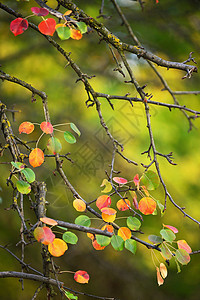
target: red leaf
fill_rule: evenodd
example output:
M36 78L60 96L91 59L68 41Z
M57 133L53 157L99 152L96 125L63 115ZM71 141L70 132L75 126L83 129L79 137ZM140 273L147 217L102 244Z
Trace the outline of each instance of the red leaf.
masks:
M52 230L48 227L37 227L34 231L34 236L37 241L43 243L41 244L47 245L53 242L55 238L55 234L53 234Z
M127 184L127 180L121 177L113 177L113 180L117 183L121 185L125 184L126 182Z
M26 19L20 18L18 18L14 20L10 23L10 29L12 33L16 36L22 34L26 29L27 31L27 29L29 25L28 26L28 21Z
M53 132L53 127L51 123L47 122L42 122L40 125L41 130L45 133L48 134L54 133Z
M82 38L82 34L81 34L80 30L73 29L69 30L71 31L70 37L73 39L80 40Z
M134 177L133 182L134 182L136 187L138 188L136 189L139 189L139 185L140 181L139 176L137 173Z
M88 283L89 279L89 274L85 271L80 270L76 272L74 276L74 278L76 282L84 284L84 283Z
M156 208L156 203L152 198L148 197L145 197L141 199L139 203L139 209L143 214L148 215L153 213Z
M43 8L36 7L32 7L31 10L35 15L40 16L46 16L50 13L49 12L47 9Z
M191 247L189 246L185 240L179 240L177 241L178 247L179 249L183 249L187 251L187 252L189 255L192 251Z
M163 224L163 226L169 229L175 233L178 233L178 229L170 225L167 225Z
M95 250L102 250L107 246L102 246L97 243L96 239L92 241L92 244Z
M36 149L33 149L29 155L29 163L32 165L30 166L36 167L40 166L44 161L44 154L42 150L38 148L34 148Z
M19 128L19 132L20 134L23 133L30 134L34 129L34 124L33 124L30 122L24 122L20 124Z
M39 31L44 34L47 35L53 36L53 35L55 31L56 22L53 18L49 18L41 22L38 26Z
M99 196L96 201L96 205L99 209L100 210L105 207L109 207L111 204L111 199L110 197L106 195L101 195L103 196Z

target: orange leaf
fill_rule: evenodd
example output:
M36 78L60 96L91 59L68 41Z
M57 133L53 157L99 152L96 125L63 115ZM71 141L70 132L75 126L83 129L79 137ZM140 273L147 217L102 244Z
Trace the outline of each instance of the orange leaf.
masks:
M109 207L111 204L111 198L109 196L105 195L102 195L98 197L96 201L96 205L99 209L100 210L101 210L105 207Z
M34 124L33 124L30 122L24 122L20 124L19 128L19 132L20 134L23 133L30 134L34 129Z
M122 228L119 228L118 232L118 236L122 237L122 238L125 242L126 240L131 238L131 232L129 228L125 227L120 227Z
M164 280L161 276L160 271L158 267L156 267L157 273L157 281L159 286L163 284L164 282Z
M102 219L106 222L112 222L114 221L116 217L116 213L117 213L115 209L109 208L105 207L107 208L104 208L101 210L102 214Z
M138 207L141 212L146 215L152 214L156 208L156 203L152 198L148 197L145 197L141 199L139 203L139 207Z
M66 11L63 15L63 16L70 15L72 12L72 10L70 10Z
M120 199L117 203L117 207L120 211L124 211L128 210L131 205L130 201L127 199L122 200L124 199Z
M34 236L37 241L43 243L41 244L47 245L53 242L55 238L55 236L52 231L49 227L37 227L34 231Z
M53 242L48 245L48 250L52 256L59 257L63 255L68 248L67 244L61 239L57 238L55 238Z
M74 278L76 282L84 284L84 283L88 283L89 279L89 274L85 271L80 270L76 272L75 271Z
M128 182L127 180L121 177L113 177L113 180L117 183L121 185L122 185Z
M149 193L145 186L141 186L141 187L143 190L146 196L149 197L150 194Z
M46 224L51 226L55 226L58 225L57 221L56 221L53 219L46 217L42 217L44 218L40 218L40 221Z
M185 240L179 240L177 241L178 247L179 249L183 249L187 251L187 252L189 255L192 251L191 247L189 246Z
M163 226L169 229L175 233L178 233L178 229L170 225L167 225L163 224Z
M33 149L29 155L29 163L32 165L30 166L36 167L40 166L44 161L44 154L42 150L38 148L34 148L36 149Z
M167 269L165 265L166 264L160 263L160 272L163 279L164 279L167 277L168 271L167 273Z
M76 210L80 212L84 212L86 209L86 204L83 200L79 199L75 199L73 202L73 205Z
M40 125L41 130L45 133L48 134L54 133L53 132L53 127L51 123L47 122L42 122Z
M70 29L71 34L70 35L71 38L76 40L80 40L82 37L81 31L79 30L74 29Z
M95 239L95 235L91 233L87 233L87 236L93 241Z
M107 246L102 246L98 244L96 240L94 240L93 239L92 244L94 248L94 249L98 250L102 250Z
M112 225L107 224L105 225L100 229L102 230L106 230L111 233L115 232L114 231L114 229Z

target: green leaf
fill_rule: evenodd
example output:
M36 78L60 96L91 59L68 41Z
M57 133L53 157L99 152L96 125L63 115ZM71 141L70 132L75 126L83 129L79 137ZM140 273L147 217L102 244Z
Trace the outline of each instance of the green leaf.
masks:
M148 238L153 244L159 244L163 242L163 239L159 236L153 235L149 235Z
M48 141L47 145L47 149L54 154L59 153L61 151L62 147L61 143L59 139L54 137L51 137Z
M78 241L78 237L76 236L77 235L69 231L68 231L64 233L62 237L63 240L67 243L72 244L76 244Z
M122 251L124 247L124 240L122 239L123 238L117 235L113 235L111 238L111 244L114 249L118 251Z
M35 174L33 170L29 168L26 168L21 171L21 172L25 177L28 182L31 183L35 181Z
M171 243L175 240L176 236L171 230L167 229L164 229L160 230L160 233L163 239L166 241Z
M148 190L155 190L159 185L159 179L158 175L154 172L150 170L146 171L148 172L145 172L141 178L140 183L140 185L144 185Z
M77 300L78 300L78 296L73 295L73 294L68 291L64 290L65 294L68 299Z
M88 227L91 225L91 221L89 217L85 215L82 215L78 216L75 220L75 224Z
M87 25L83 22L77 22L76 24L81 32L83 34L87 32Z
M25 165L23 163L19 162L11 162L11 163L15 168L19 170L23 170L25 167Z
M186 250L184 249L179 249L177 250L176 251L175 256L179 263L181 263L183 265L187 265L190 261L190 256Z
M78 134L79 137L81 134L81 133L77 127L74 123L70 123L70 126L73 131Z
M76 143L76 139L72 133L67 131L65 131L64 134L64 138L67 142L71 144Z
M71 32L69 27L67 26L59 26L61 27L57 27L56 30L57 33L59 38L62 40L66 40L70 38L70 36Z
M57 225L57 227L65 231L69 230L68 229L64 227L60 226Z
M158 200L156 200L158 207L159 208L161 212L161 216L165 215L164 214L163 209L164 211L164 205Z
M163 254L164 258L170 260L172 258L172 254L170 250L163 244L160 246L161 252Z
M20 181L17 181L16 186L19 192L23 194L29 194L31 191L31 186L26 182L22 180L18 180Z
M180 265L179 264L175 256L175 260L177 268L177 273L180 273L181 271Z
M131 239L127 239L125 242L125 248L134 254L136 253L137 245L136 241Z
M101 246L105 246L109 245L109 244L111 240L111 238L106 236L100 235L96 235L96 239L98 244Z
M127 219L127 226L132 230L137 230L141 227L141 223L140 220L135 217L129 216Z

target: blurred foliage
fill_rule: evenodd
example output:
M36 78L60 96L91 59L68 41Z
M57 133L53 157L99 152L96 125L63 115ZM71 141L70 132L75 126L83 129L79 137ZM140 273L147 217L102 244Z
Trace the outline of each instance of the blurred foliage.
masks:
M63 141L63 153L70 152L73 163L66 161L64 168L73 185L88 202L102 194L100 186L111 161L111 145L100 124L94 107L86 108L87 95L81 82L76 83L77 77L66 63L63 57L40 35L30 28L22 35L15 37L9 30L9 24L14 18L1 10L0 15L0 30L1 42L0 61L2 70L25 81L47 93L52 124L74 122L83 133L76 144L70 145ZM80 232L78 245L70 247L64 256L56 260L56 264L61 266L62 270L86 269L92 278L87 286L79 286L68 273L60 277L68 287L103 296L115 297L123 300L155 298L176 300L181 299L194 300L199 299L199 255L193 255L191 263L186 267L182 267L181 274L176 274L176 267L171 263L168 277L163 287L157 287L155 269L152 262L150 251L140 244L135 256L125 250L119 253L115 251L109 246L103 251L95 251L86 235ZM119 0L122 8L135 33L144 47L165 59L179 61L185 61L192 50L199 66L200 32L200 4L198 0L162 0L156 5L154 0L146 0L144 12L136 1ZM152 125L158 151L166 154L172 151L178 166L171 166L164 158L160 158L160 168L169 190L178 204L186 207L186 211L194 217L200 220L199 199L200 155L199 120L194 121L196 127L188 134L189 123L181 112L156 106L151 106ZM115 170L121 171L121 176L131 180L136 173L142 174L144 170L140 164L150 162L145 156L140 154L149 148L149 141L143 105L135 102L133 108L125 101L113 101L115 110L102 98L102 112L111 131L125 146L124 155L140 163L138 167L131 166L118 157L115 166ZM133 97L138 94L130 84L123 84L124 78L113 70L116 66L108 47L93 31L78 41L73 40L61 41L55 38L86 74L97 76L91 79L91 83L96 91L109 94L124 95L129 92ZM48 208L47 216L73 222L78 213L72 207L72 196L59 177L54 175L55 163L50 157L41 168L35 170L38 180L45 181L48 188L47 199L50 204ZM30 92L12 83L5 82L1 84L1 101L20 112L15 114L15 121L9 116L16 135L19 124L24 121L42 122L44 118L40 99L32 103ZM179 228L178 238L187 240L193 250L200 249L198 226L186 218L168 202L166 212L161 220L160 215L144 217L143 237L146 241L149 234L158 234L163 224L170 224ZM13 210L4 211L11 205L12 194L6 183L6 179L9 175L10 165L1 164L0 196L2 200L0 204L0 222L1 230L0 243L4 245L9 244L10 249L14 251L19 238L20 219ZM168 92L162 90L163 86L144 60L128 54L129 62L140 85L147 84L145 91L153 94L153 100L163 102L174 103ZM1 298L5 300L16 299L30 299L38 285L33 282L25 281L25 290L21 291L20 283L15 279L0 279ZM166 70L159 67L158 69L167 81L172 90L199 90L199 75L195 74L189 79L182 80L184 73L174 70ZM110 18L100 20L115 34L125 42L132 43L119 17L114 10L111 1L105 1L104 14ZM35 243L27 248L25 261L36 268L41 266L40 245ZM93 17L99 16L101 1L77 0L76 4ZM1 249L0 270L20 270L20 265L7 253ZM1 1L26 16L30 14L30 7L35 5L34 1ZM190 95L177 97L181 104L199 110L199 96ZM152 195L164 203L164 193L161 187ZM40 134L40 128L31 136L23 139L37 140ZM31 214L27 203L26 215L33 224L36 220ZM10 161L9 152L5 152L0 162ZM48 139L43 138L40 143L40 148L44 147ZM56 7L56 1L50 0L47 5ZM102 222L93 220L93 225L99 227ZM38 23L38 17L32 17L33 22ZM20 257L20 245L16 254ZM89 299L80 295L80 299ZM55 299L61 299L59 294ZM61 133L56 136L61 138Z

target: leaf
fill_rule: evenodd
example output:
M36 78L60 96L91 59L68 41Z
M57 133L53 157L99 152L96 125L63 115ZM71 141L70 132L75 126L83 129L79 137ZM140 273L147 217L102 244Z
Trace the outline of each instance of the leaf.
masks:
M16 36L22 34L26 29L27 31L27 29L29 25L27 20L22 18L18 18L14 20L10 23L10 29L12 33Z
M141 186L142 189L146 196L149 197L150 195L148 191L145 186Z
M61 239L57 238L55 238L53 242L48 245L48 250L52 256L59 257L63 255L68 248L67 244Z
M73 202L73 206L76 210L80 212L84 212L86 209L86 204L83 200L79 199L75 199Z
M28 182L31 183L35 181L35 174L33 170L29 168L26 168L21 171L21 172L25 177Z
M137 230L141 227L141 223L140 220L135 217L129 216L127 219L127 226L132 230Z
M54 154L59 153L60 153L60 152L62 148L62 147L61 143L59 139L54 137L51 137L48 141L47 145L47 149Z
M164 205L158 200L156 200L158 208L160 209L161 215L162 217L164 213Z
M75 271L74 278L74 279L76 282L84 284L84 283L88 283L89 279L89 274L85 271L80 270L76 272Z
M18 191L22 194L29 194L31 192L31 188L30 184L29 184L26 182L22 180L18 180L20 181L17 181L16 186Z
M87 25L83 22L77 22L76 24L78 27L81 33L83 34L87 32Z
M99 245L102 246L106 246L110 244L110 240L111 238L106 236L100 235L97 234L96 236L96 240Z
M159 179L158 175L154 172L150 170L148 170L148 171L144 173L142 177L141 176L140 184L145 186L148 190L155 190L159 185Z
M80 215L82 216L78 216L75 220L75 224L83 226L90 227L91 223L91 221L89 217L85 215Z
M124 241L121 236L115 235L114 234L111 238L111 244L113 248L117 251L122 251L124 247Z
M189 255L192 251L192 249L191 248L185 240L178 240L177 242L179 250L180 249L185 249Z
M41 130L45 133L48 134L52 134L53 132L53 127L51 123L47 122L42 122L40 125Z
M149 235L148 238L153 244L159 244L163 242L163 239L159 236L153 235Z
M137 188L138 190L139 188L139 182L140 184L139 174L136 174L133 179L133 181L135 185Z
M163 284L164 283L164 279L161 277L160 271L158 267L156 267L157 275L157 281L159 286Z
M63 16L67 16L71 14L72 12L72 10L70 10L66 11L63 15Z
M76 244L78 241L78 237L76 236L77 235L69 231L68 231L64 233L62 237L63 240L67 243L72 244Z
M19 170L23 170L25 167L25 165L23 163L19 162L14 162L12 161L11 163L15 168Z
M43 34L46 35L48 35L53 36L53 35L55 31L56 22L53 18L49 18L41 22L38 26L39 31Z
M166 264L160 263L160 268L159 266L160 270L160 273L163 279L165 279L167 277L168 273L167 269L165 265Z
M118 210L123 211L129 210L129 208L131 205L130 201L127 199L121 199L117 202L116 206L117 205Z
M129 192L133 200L133 204L136 210L137 208L138 210L138 206L137 195L135 191L130 191L129 189Z
M106 179L103 179L102 184L99 186L101 187L105 186L105 188L100 192L104 193L108 193L112 190L112 186L110 182Z
M30 163L32 167L39 167L44 161L44 155L43 151L39 148L36 148L32 150L29 155L29 163Z
M113 180L120 185L122 185L128 182L127 180L121 177L113 177Z
M162 255L163 255L164 259L166 259L170 260L172 258L172 254L170 250L164 245L166 244L162 244L160 247Z
M121 236L124 241L126 241L126 240L131 238L131 232L129 228L125 227L120 227L118 231L118 236Z
M178 229L170 225L167 225L163 224L163 226L171 230L172 232L177 233L178 233Z
M43 243L41 244L47 245L53 242L55 238L55 234L53 234L52 230L48 227L37 227L34 231L34 236L37 241Z
M161 235L164 240L171 243L175 240L176 236L175 235L171 230L167 229L162 229L160 232Z
M87 236L93 241L95 238L95 234L89 233L88 231Z
M19 132L20 134L23 133L29 134L33 132L34 128L34 124L33 124L30 122L24 122L20 124L19 128Z
M114 229L112 225L106 224L101 228L101 230L105 230L111 233L115 232L114 231Z
M57 226L57 228L59 228L65 231L69 230L68 229L64 227L60 226Z
M145 215L147 215L151 214L155 211L156 207L156 202L151 198L149 197L145 197L140 200L138 209Z
M104 250L106 246L102 246L99 244L98 243L96 239L94 239L93 241L92 239L92 244L94 248L94 249L99 251Z
M64 290L65 295L68 299L77 300L78 300L78 296L76 296L68 291Z
M125 242L125 248L134 254L136 253L137 245L136 241L131 239L127 239Z
M79 40L82 38L82 34L80 30L72 29L70 29L71 33L70 35L72 39Z
M176 258L178 261L179 262L183 265L187 265L190 261L190 256L186 250L184 249L178 249L175 254Z
M106 222L112 222L114 221L116 217L116 213L117 213L115 209L111 208L108 208L106 207L101 210L102 214L102 219Z
M98 197L96 201L96 205L99 209L100 210L101 210L106 207L110 207L111 203L111 198L107 195L102 195Z
M63 24L57 24L55 28L56 28L56 33L57 31L58 37L62 40L66 40L70 38L71 32L69 27Z
M67 142L71 144L76 143L76 139L72 133L67 131L65 131L64 134L64 138Z
M40 218L40 221L46 224L51 226L55 226L58 225L57 221L53 219L47 217L44 217Z
M179 264L176 258L175 257L175 261L177 268L177 273L180 273L181 271L180 265Z
M31 7L31 11L36 15L39 16L46 16L50 13L49 12L46 8L35 7Z
M74 123L70 123L70 126L72 130L76 133L77 133L78 136L82 135L81 134L81 133L77 127Z

